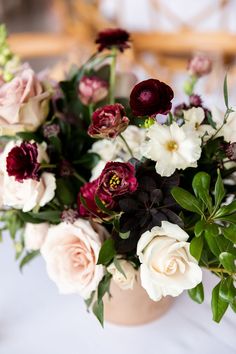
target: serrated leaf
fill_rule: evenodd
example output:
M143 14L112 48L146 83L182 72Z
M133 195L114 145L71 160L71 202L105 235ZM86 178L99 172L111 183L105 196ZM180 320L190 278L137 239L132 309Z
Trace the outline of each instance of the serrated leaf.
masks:
M103 244L100 250L98 259L97 264L100 264L107 265L111 262L114 257L116 253L114 244L114 240L110 238L111 239L107 239Z
M201 236L199 237L194 237L190 243L190 252L193 257L198 261L200 260L202 252L203 246L203 237Z
M211 305L213 316L213 320L218 323L219 323L225 313L227 309L229 304L221 298L219 294L220 288L220 281L215 287L212 292L212 296Z
M226 270L230 272L236 272L236 266L235 261L236 263L236 257L232 254L228 252L223 252L219 255L219 259L221 263Z
M185 190L179 187L173 187L171 191L172 196L181 207L189 211L195 212L201 215L203 215L202 207L201 204L192 194Z
M202 282L195 287L195 288L188 290L188 293L191 298L191 299L200 304L204 301L204 290Z

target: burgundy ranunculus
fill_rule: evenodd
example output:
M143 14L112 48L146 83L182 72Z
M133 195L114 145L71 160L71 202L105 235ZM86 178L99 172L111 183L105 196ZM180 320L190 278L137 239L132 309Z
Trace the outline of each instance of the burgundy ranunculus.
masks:
M38 154L37 144L23 141L20 146L16 146L12 148L8 155L6 159L6 168L9 176L14 176L17 182L21 182L26 179L34 179L38 180L39 177L38 174L39 167L40 165L37 160Z
M104 138L112 139L122 132L126 129L129 123L129 119L125 116L125 112L124 108L121 104L115 103L117 104L103 106L95 111L92 116L92 122L88 130L88 134L93 137Z
M173 99L174 95L173 90L166 84L156 79L148 79L137 84L133 89L130 96L130 106L134 115L137 116L154 116L158 114L158 113L163 114L167 114L170 110L172 106L171 100Z
M91 182L87 182L85 185L80 188L80 192L78 195L78 201L77 199L78 209L79 215L83 217L94 217L98 216L103 217L108 216L105 213L100 210L96 204L95 200L95 196L97 195L107 208L112 209L114 205L114 202L110 196L105 195L101 195L98 191L98 179L95 180ZM83 205L81 201L81 197L83 198L87 207L87 208Z
M102 100L107 96L108 92L108 85L107 81L103 80L98 77L94 76L88 77L90 76L83 76L79 83L78 92L79 97L81 101L84 105L94 104Z
M133 165L129 163L117 162L107 162L107 163L98 179L98 193L104 198L105 196L110 197L114 200L123 195L132 193L137 190L138 185L137 180L135 176L135 169Z
M115 47L117 48L122 52L126 49L130 47L129 43L130 39L130 34L126 31L122 29L118 28L109 28L99 32L97 37L95 41L95 43L99 45L98 48L99 53L105 49L112 49L110 48Z

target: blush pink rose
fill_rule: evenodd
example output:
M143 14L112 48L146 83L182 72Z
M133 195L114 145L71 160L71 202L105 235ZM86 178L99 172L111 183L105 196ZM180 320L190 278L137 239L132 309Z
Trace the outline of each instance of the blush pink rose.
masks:
M92 291L96 290L98 285L104 274L104 269L102 265L97 265L98 256L101 246L101 240L99 234L95 232L91 225L87 220L79 219L73 224L61 223L58 225L50 227L46 238L42 246L41 251L42 255L46 262L48 275L55 282L59 289L60 293L64 294L79 293L84 299L89 298Z
M16 74L15 78L9 82L4 84L0 88L0 134L9 135L13 135L17 132L22 131L34 131L43 123L48 113L48 105L50 94L49 92L44 92L41 84L37 78L32 68L26 67Z

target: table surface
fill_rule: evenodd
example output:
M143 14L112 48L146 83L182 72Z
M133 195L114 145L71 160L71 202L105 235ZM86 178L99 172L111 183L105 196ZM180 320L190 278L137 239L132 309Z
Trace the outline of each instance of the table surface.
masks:
M134 353L139 354L191 354L199 353L204 354L236 354L236 338L235 334L236 316L230 309L220 324L214 323L211 318L210 301L210 290L218 280L209 273L204 274L204 281L206 285L206 298L203 304L199 305L190 300L186 293L177 298L169 312L163 317L157 321L143 326L133 327L122 327L106 324L103 330L94 317L86 312L84 304L79 296L59 295L56 287L47 277L44 261L40 257L24 268L23 274L20 273L17 265L14 260L14 253L8 235L5 235L4 241L0 246L0 354L79 354L83 353L120 354Z

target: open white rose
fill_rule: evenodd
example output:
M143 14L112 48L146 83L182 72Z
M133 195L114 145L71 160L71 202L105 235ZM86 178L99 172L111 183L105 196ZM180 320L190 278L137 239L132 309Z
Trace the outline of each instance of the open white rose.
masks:
M100 235L96 233L88 221L79 218L74 224L61 223L58 225L50 227L46 238L41 249L41 252L46 262L49 277L55 282L58 287L60 292L64 294L77 293L81 295L85 299L89 297L92 291L96 290L98 285L104 274L104 269L102 265L96 265L101 245Z
M25 248L30 251L33 250L35 251L40 249L46 237L48 231L49 225L48 223L42 223L36 224L30 223L26 223L26 226L24 232L24 236Z
M201 155L201 140L195 130L190 131L183 126L179 127L174 121L170 126L162 125L156 123L151 126L147 132L147 140L142 147L142 151L144 156L156 162L156 171L162 176L170 177L174 173L176 169L185 169L189 167L196 167L196 164Z
M34 207L39 206L41 207L45 205L51 200L52 200L55 194L56 185L56 181L55 176L51 173L44 172L40 177L39 181L31 179L27 179L21 182L16 181L14 176L9 176L6 169L6 159L10 151L14 146L18 145L22 142L20 141L15 142L11 141L6 146L4 150L0 156L0 186L1 196L0 201L1 205L21 209L25 212L31 211ZM46 153L46 144L41 144L37 145L38 149L38 162L48 161L48 157Z
M191 256L189 249L190 244L186 241L188 238L188 234L178 226L167 221L163 221L161 227L153 227L151 231L148 231L143 234L140 239L137 246L137 254L139 257L141 264L140 269L141 283L143 287L147 292L150 298L155 301L159 300L164 296L170 295L175 297L182 293L184 289L189 289L193 288L202 281L202 272L194 257Z
M49 92L44 92L41 84L37 78L34 72L31 68L27 67L17 73L14 79L7 83L3 84L0 88L0 135L13 135L17 132L22 131L34 131L43 123L48 113L48 105L50 94Z
M134 284L136 276L136 272L134 268L128 261L124 260L120 259L122 260L118 260L120 266L124 273L120 272L114 263L112 263L107 267L107 271L111 274L112 274L114 282L122 289L126 290L129 289L133 289Z

